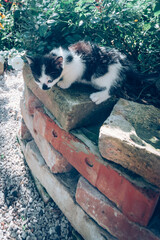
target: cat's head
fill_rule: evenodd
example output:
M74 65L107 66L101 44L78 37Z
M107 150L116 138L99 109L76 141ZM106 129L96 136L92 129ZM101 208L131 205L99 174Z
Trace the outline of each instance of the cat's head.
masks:
M53 86L60 80L60 78L63 68L63 57L60 56L58 57L52 54L46 54L48 55L32 57L26 56L27 60L30 65L31 70L34 77L35 81L41 89L46 90L50 89Z

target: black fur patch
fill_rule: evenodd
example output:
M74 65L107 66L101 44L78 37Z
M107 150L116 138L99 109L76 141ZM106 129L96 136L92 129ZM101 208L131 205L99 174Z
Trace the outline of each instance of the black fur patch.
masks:
M57 58L58 57L51 54L47 54L49 55L39 56L34 57L32 63L30 65L32 72L33 75L35 79L35 81L39 82L39 78L41 77L42 71L42 67L44 64L45 68L45 74L51 77L53 80L59 77L63 69L55 64Z
M72 55L68 55L66 59L66 63L69 63L73 61L73 56Z

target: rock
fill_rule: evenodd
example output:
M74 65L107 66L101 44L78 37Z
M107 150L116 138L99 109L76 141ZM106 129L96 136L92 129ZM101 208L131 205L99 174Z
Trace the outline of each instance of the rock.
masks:
M111 114L104 123L100 130L99 141L99 150L103 157L107 159L117 163L130 170L140 175L147 180L147 181L160 187L160 110L153 106L140 104L126 100L120 99L114 108Z

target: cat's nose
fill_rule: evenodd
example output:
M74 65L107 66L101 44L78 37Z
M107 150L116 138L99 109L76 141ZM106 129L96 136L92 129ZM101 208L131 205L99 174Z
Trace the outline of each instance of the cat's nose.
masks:
M45 84L43 84L42 87L43 90L46 90L51 89Z

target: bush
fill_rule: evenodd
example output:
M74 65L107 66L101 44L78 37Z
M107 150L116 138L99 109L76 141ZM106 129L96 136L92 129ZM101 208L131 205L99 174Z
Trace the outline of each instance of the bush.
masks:
M4 0L1 3L0 12L7 16L0 21L4 28L0 32L1 42L0 47L4 49L9 49L14 47L20 50L23 49L28 50L30 54L42 54L49 51L54 47L61 45L66 46L79 40L83 40L92 41L104 46L113 46L134 59L137 65L142 72L148 72L159 71L160 65L160 46L159 42L160 36L160 27L159 23L160 17L160 5L159 0L96 0L41 0L15 1L12 4L12 1Z

